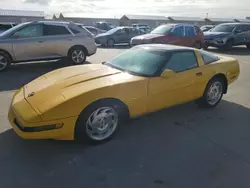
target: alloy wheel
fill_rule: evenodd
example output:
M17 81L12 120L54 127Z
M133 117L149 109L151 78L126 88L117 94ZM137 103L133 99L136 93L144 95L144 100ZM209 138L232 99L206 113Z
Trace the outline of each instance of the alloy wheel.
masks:
M210 105L214 105L221 99L223 92L223 87L221 82L217 81L212 84L211 85L207 92L207 101Z
M86 59L85 54L83 50L74 50L72 53L72 60L77 64L78 64L82 63L85 59L85 57Z
M113 108L109 107L101 107L96 110L89 116L87 121L86 124L86 132L87 134L91 139L99 141L104 140L111 136L113 134L117 127L118 123L118 115L116 111Z
M4 70L7 66L8 65L8 61L4 56L0 55L0 70Z

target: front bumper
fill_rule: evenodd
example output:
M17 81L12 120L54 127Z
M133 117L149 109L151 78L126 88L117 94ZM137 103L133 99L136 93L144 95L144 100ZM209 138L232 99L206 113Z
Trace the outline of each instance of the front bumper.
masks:
M68 118L49 121L42 121L42 120L25 99L22 90L20 90L15 93L9 110L8 117L10 123L15 132L22 138L27 139L46 139L69 140L74 140L74 130L77 117L70 117Z
M209 40L205 39L204 42L205 45L207 46L218 47L222 47L226 45L226 41L224 40L219 40L213 39Z

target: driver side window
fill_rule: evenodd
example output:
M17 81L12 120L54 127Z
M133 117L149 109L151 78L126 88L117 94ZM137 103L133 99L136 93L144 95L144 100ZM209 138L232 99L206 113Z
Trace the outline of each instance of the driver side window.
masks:
M19 38L27 38L38 37L43 36L43 26L42 24L39 24L35 25L30 25L14 33L13 35L15 38L15 36Z
M196 57L193 51L186 51L182 52L177 52L173 53L172 57L166 65L164 69L169 69L177 73L180 72L182 72L191 69L196 68L198 66L197 62Z

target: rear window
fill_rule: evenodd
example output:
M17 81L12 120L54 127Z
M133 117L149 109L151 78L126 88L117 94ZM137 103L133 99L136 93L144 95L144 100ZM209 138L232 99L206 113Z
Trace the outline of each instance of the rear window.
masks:
M200 51L201 56L205 65L208 64L215 62L219 60L219 57L211 53L204 51Z

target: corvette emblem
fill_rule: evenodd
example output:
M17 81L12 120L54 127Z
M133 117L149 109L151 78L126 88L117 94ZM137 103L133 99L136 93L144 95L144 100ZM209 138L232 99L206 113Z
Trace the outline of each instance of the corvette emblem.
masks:
M32 92L28 94L28 97L31 97L35 95L35 92Z

